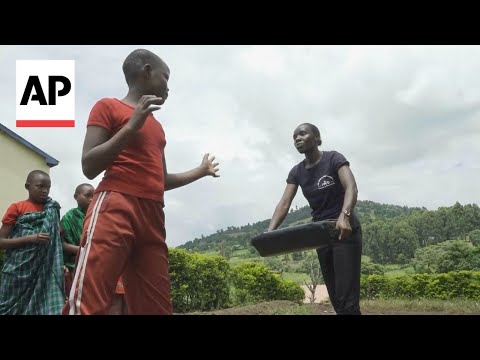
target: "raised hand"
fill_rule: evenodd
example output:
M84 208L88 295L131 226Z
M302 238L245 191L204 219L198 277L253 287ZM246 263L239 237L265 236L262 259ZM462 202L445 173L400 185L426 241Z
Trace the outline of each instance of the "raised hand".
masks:
M216 173L219 171L218 165L220 164L217 162L212 162L215 160L215 156L212 156L209 160L209 153L205 154L202 161L201 166L204 170L207 176L219 177L221 176Z

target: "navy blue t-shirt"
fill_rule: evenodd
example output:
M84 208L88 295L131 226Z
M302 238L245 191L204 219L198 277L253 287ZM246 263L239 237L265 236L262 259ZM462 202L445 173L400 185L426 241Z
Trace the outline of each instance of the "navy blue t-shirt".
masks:
M338 169L345 165L349 165L349 163L343 155L335 151L323 151L320 161L311 168L306 169L303 161L293 167L290 172L286 181L290 184L294 184L300 186L304 195L312 209L312 217L314 221L337 219L342 210L345 191L338 176Z

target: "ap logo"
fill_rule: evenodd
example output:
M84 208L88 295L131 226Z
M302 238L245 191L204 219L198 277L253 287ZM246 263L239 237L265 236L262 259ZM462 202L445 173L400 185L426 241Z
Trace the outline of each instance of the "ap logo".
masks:
M16 60L16 127L75 127L75 60Z

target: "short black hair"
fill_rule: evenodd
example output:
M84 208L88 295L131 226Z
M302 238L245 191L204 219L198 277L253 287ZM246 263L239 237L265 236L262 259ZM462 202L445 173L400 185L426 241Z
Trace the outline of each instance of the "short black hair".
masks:
M37 176L39 175L43 175L49 177L49 174L41 170L34 170L30 172L27 177L26 182L29 183Z
M136 49L127 56L123 63L122 67L125 77L126 82L130 86L134 81L137 75L142 69L144 65L149 63L152 64L157 62L162 61L159 56L148 50L144 49Z
M79 193L83 187L90 187L94 188L93 187L91 184L85 183L81 183L83 184L78 185L75 190L75 195Z
M318 145L320 146L322 143L320 132L317 126L314 125L310 123L304 123L299 125L299 126L306 125L304 126L309 126L313 133L315 137L318 137L319 139Z

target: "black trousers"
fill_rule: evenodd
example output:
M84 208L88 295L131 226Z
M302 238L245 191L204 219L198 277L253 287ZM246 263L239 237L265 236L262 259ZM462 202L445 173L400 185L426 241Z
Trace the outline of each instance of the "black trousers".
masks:
M362 231L361 226L357 226L352 232L349 237L341 240L335 239L330 244L320 248L317 251L321 269L327 290L332 304L337 315L361 315L360 306L360 283L361 263L362 241Z

